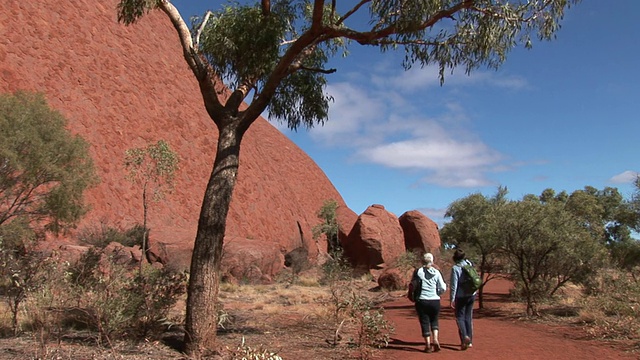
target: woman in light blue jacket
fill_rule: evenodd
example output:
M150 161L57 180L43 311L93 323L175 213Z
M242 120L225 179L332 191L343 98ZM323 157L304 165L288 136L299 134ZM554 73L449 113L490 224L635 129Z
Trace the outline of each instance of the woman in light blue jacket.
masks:
M471 265L473 264L467 259L464 251L460 249L456 249L453 256L454 265L451 270L450 283L450 302L451 306L455 311L455 315L461 342L461 350L466 350L472 346L473 332L473 325L472 321L473 315L473 309L476 293L465 288L462 284L461 278L464 276L462 267L468 264Z
M440 295L446 291L446 285L439 270L433 267L434 259L432 253L426 253L423 258L423 262L424 266L417 270L417 275L421 281L421 291L420 295L415 303L415 307L419 318L422 334L426 344L424 352L440 351L440 346L438 338L439 327L438 320L440 309Z

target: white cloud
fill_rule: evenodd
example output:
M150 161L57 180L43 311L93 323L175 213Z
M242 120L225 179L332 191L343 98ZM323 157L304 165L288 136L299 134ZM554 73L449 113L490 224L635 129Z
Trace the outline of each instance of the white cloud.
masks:
M640 175L640 173L634 171L628 170L627 170L610 178L609 181L613 183L620 184L627 184L634 183L634 182Z
M465 142L450 138L419 138L379 145L370 149L360 149L362 155L372 161L389 167L421 169L455 169L484 167L494 164L500 160L501 156L481 142Z
M475 86L517 89L527 86L526 81L517 77L510 77L486 71L478 71L469 76L459 71L452 75L447 73L447 85L444 90L423 91L439 84L437 68L432 66L423 69L415 68L405 72L400 68L392 69L389 63L379 63L370 68L371 73L357 73L345 74L345 82L335 83L328 86L327 91L336 101L330 105L329 120L324 126L313 128L309 133L313 140L328 146L339 146L352 149L352 155L359 161L375 163L386 167L425 173L421 181L447 187L462 187L469 188L496 185L487 178L488 174L514 168L504 163L506 157L490 147L473 133L472 117L465 112L464 100L453 94L459 87Z
M364 123L368 125L370 121L375 121L378 114L383 113L384 109L380 100L372 96L358 87L348 83L339 83L328 87L328 93L335 98L335 102L330 104L329 119L322 127L314 127L310 132L311 136L317 141L329 144L335 144L353 140L352 136L360 131Z
M377 75L372 75L371 80L372 84L377 86L390 87L397 91L404 93L408 93L440 86L439 73L437 66L429 66L424 68L414 67L406 71L400 68L378 68ZM529 87L528 82L522 77L487 71L477 70L468 75L461 68L452 73L447 69L444 74L445 77L444 88L453 88L472 86L488 86L514 90L519 90Z
M439 228L442 228L444 224L445 220L444 214L446 213L446 209L442 208L420 208L416 210L418 210L426 216L433 221L436 222Z

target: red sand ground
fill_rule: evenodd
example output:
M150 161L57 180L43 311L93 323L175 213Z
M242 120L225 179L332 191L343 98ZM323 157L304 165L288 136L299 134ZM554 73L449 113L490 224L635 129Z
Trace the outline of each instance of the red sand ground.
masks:
M507 301L509 282L502 280L494 280L487 285L484 310L474 310L474 335L473 348L461 352L453 311L449 306L448 293L443 296L440 318L440 343L443 350L437 353L423 353L424 341L421 337L419 323L412 303L404 298L385 304L386 318L394 324L395 330L388 348L382 349L376 358L383 359L412 360L417 359L490 359L494 360L509 359L582 359L586 360L621 359L640 359L640 354L627 352L618 345L604 341L588 340L580 330L569 326L559 326L522 321L499 313L500 303Z

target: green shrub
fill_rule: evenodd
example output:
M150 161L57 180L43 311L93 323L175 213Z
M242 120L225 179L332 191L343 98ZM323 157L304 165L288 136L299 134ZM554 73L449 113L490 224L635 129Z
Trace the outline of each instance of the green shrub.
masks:
M384 309L372 300L367 292L361 288L356 280L351 279L347 281L334 281L329 285L330 293L328 304L335 330L332 335L333 339L329 341L330 345L337 346L343 339L345 334L349 334L348 345L352 347L356 353L358 359L369 359L373 357L376 348L388 345L389 339L394 330L390 323L384 317Z
M343 255L342 251L337 251L332 254L322 266L322 276L319 282L323 285L330 285L336 282L338 282L351 279L353 271L352 267L348 261Z
M150 266L144 267L141 273L138 268L128 268L114 263L113 259L96 250L90 250L75 263L69 267L67 274L67 283L76 302L75 318L77 322L84 323L99 333L99 342L105 341L109 342L114 338L126 336L144 337L157 330L167 318L169 311L186 289L187 274L166 268L158 269Z
M402 271L408 271L420 266L421 266L421 257L419 252L413 251L407 251L399 256L394 262L393 267L401 270Z
M138 295L132 297L129 306L131 306L134 314L132 326L140 337L145 337L151 332L159 330L158 325L169 320L168 315L180 296L186 293L187 274L183 272L179 272L166 268L159 269L152 267L144 267L143 272L138 272L132 283L128 290L132 293Z
M143 225L137 224L126 230L122 230L103 224L98 227L94 228L88 228L81 232L79 239L80 243L93 246L102 249L111 243L116 242L128 247L138 246L142 246L143 239L145 232Z

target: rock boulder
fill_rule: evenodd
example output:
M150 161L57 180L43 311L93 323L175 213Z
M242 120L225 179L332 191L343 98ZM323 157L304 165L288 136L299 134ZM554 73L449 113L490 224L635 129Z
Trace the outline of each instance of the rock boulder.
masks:
M421 212L416 210L406 212L398 218L404 234L404 243L407 251L413 251L422 254L429 252L436 254L440 254L441 241L437 224Z
M352 264L359 268L373 269L392 262L405 252L403 231L396 216L385 209L382 205L375 204L368 207L358 218L346 241L342 244L344 249L345 256L350 260Z

